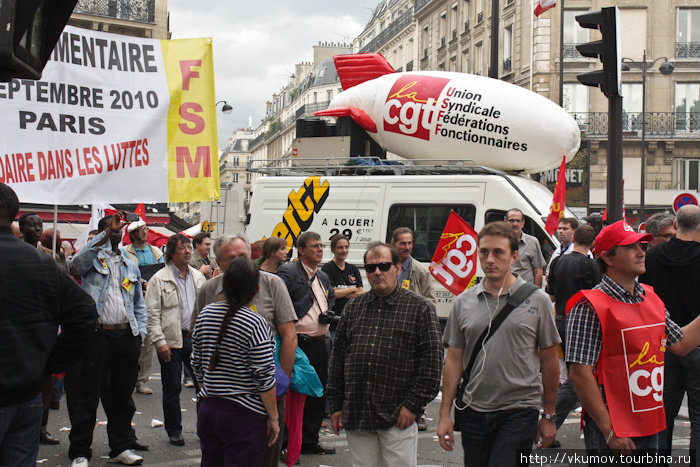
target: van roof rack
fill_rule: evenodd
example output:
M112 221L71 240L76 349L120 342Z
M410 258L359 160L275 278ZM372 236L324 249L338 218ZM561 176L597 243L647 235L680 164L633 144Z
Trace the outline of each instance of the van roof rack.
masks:
M458 174L481 174L508 175L508 173L495 169L477 165L475 161L467 159L422 159L388 160L373 156L368 157L334 158L297 158L291 159L285 158L270 160L248 160L247 171L273 176L306 175L323 175L327 176L350 175L435 175Z

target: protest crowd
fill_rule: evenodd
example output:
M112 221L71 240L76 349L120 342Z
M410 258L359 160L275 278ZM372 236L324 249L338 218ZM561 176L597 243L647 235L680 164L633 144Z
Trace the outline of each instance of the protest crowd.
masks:
M95 464L92 447L96 416L100 402L108 419L109 463L140 466L149 451L131 424L136 410L133 393L151 394L151 362L157 358L160 367L164 432L173 449L184 445L180 399L183 386L197 390L197 431L203 466L294 466L301 454L336 455L334 448L320 444L319 431L325 419L335 434L344 429L353 466L418 466L418 431L434 430L444 450L462 449L465 467L524 465L520 454L560 445L556 432L570 412L581 405L586 452L631 455L672 449L674 421L686 393L690 401L691 465L700 465L695 452L700 446L700 325L696 303L700 301L700 249L700 207L683 205L675 215L652 215L645 233L636 233L624 220L609 224L599 231L572 218L560 218L557 234L560 245L547 263L536 238L524 232L525 218L518 209L509 210L503 220L486 224L477 234L477 256L484 278L456 297L443 332L438 321L430 268L412 257L414 232L406 226L394 230L390 243L370 243L363 256L364 284L358 266L347 262L350 240L341 233L330 238L330 261L323 264L325 245L318 233L306 230L296 237L292 259L285 240L273 236L254 248L244 235L171 235L163 250L147 243L148 226L141 220L127 222L123 211L102 218L83 247L73 253L71 243L58 241L59 253L51 251L39 216L28 212L17 219L20 201L10 187L0 183L0 328L5 331L0 344L0 466L35 466L40 443L59 444L49 431L49 409L58 407L63 391L71 424L67 454L73 467ZM423 412L442 391L437 426L428 426ZM125 233L131 242L121 247Z

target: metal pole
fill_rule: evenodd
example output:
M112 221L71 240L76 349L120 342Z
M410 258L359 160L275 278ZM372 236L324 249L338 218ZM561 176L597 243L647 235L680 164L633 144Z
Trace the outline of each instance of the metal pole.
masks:
M492 0L492 6L491 37L490 64L488 76L491 78L498 79L498 72L499 68L498 57L498 47L499 42L498 38L499 30L499 15L500 13L499 0Z
M563 45L564 35L564 0L561 0L560 29L560 52L559 75L559 106L563 108L563 98L564 76L564 49Z
M647 62L646 49L643 53L642 72L642 79L643 77L642 86L643 97L642 106L642 132L641 163L641 179L640 202L640 224L646 220L644 219L645 213L645 163L646 165L645 156L645 147L646 125L646 96Z
M607 161L608 166L607 181L607 219L608 225L622 219L623 187L622 130L622 106L623 98L615 93L614 97L608 97L609 103L608 119L609 125L609 130L608 139L609 143Z
M55 256L57 251L56 247L57 239L57 224L58 210L58 206L54 204L53 232L52 245L52 251L54 256Z

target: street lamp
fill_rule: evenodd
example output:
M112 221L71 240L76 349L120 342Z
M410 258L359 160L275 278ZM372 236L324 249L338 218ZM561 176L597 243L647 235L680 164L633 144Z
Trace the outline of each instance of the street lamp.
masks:
M228 103L224 100L220 100L222 101L218 101L216 104L218 107L218 104L223 103L222 109L222 113L226 114L230 114L231 113L233 109L231 105L227 104Z
M645 176L646 172L645 163L645 149L646 127L646 84L647 70L651 68L660 60L665 60L659 67L659 71L664 75L670 75L674 70L674 65L668 61L668 57L660 57L648 63L645 49L643 52L643 61L640 63L626 57L622 58L621 71L630 71L629 63L642 70L642 129L641 168L640 212L640 224L644 222L645 206Z

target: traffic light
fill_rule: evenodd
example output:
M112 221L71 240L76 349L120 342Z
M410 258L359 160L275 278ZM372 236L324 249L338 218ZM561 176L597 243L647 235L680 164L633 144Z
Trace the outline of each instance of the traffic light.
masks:
M13 78L39 79L43 69L51 54L78 0L0 0L0 22L3 26L0 30L0 81L9 81Z
M619 96L621 84L621 70L619 13L618 6L603 9L599 11L579 15L575 18L582 28L599 29L602 35L602 40L585 43L577 45L576 49L585 57L599 57L603 65L603 70L590 72L578 75L577 79L583 84L589 86L598 86L607 97Z

